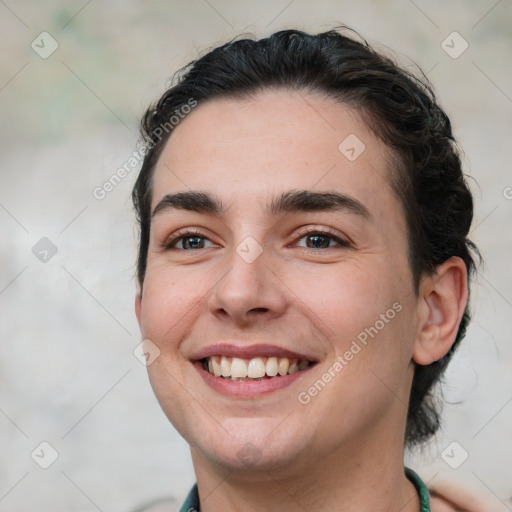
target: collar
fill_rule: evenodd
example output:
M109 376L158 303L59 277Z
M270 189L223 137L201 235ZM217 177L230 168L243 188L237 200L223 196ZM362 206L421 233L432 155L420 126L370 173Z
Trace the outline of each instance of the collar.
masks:
M179 512L200 512L199 497L197 483L195 483L184 502L182 506L179 510Z
M414 471L406 467L404 469L406 477L414 484L420 499L420 512L431 512L429 493L426 485ZM196 482L189 493L179 512L200 512L200 507L198 490Z
M431 512L430 505L430 501L429 492L426 485L421 479L418 474L405 466L404 470L407 477L414 485L418 493L420 501L420 512Z

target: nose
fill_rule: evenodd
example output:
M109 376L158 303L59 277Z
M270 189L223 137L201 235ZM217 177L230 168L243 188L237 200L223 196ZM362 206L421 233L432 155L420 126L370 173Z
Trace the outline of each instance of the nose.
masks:
M286 310L288 301L286 295L286 287L279 275L276 267L267 256L270 250L266 249L253 261L248 260L234 250L222 276L213 288L208 301L208 307L210 312L224 322L231 321L239 327L247 326L258 321L266 321L281 316Z

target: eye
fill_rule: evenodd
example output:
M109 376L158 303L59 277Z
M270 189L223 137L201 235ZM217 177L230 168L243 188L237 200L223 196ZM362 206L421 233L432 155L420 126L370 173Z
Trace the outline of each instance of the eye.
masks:
M301 245L297 244L299 247L303 247L314 250L321 249L326 249L333 248L332 242L336 242L334 247L338 246L345 247L353 247L351 243L345 240L330 232L321 230L316 230L314 231L310 231L300 236L299 240L305 240L305 245Z
M164 243L163 248L167 250L175 249L180 250L197 250L217 246L212 242L199 231L188 230L186 231L180 231L176 233ZM209 242L210 246L205 245Z
M174 250L191 251L210 248L219 246L206 237L203 232L187 229L189 230L178 231L162 244L163 250ZM331 232L323 230L310 230L299 236L296 246L314 250L329 249L337 247L354 247L351 243L345 240ZM305 246L298 242L305 240Z

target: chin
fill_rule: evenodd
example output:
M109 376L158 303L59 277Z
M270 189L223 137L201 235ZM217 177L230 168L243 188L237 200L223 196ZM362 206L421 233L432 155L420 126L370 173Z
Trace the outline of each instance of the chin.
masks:
M293 434L288 426L282 427L287 422L276 418L228 418L216 425L214 429L209 428L204 430L198 426L184 436L191 446L192 450L216 465L222 466L231 471L247 471L252 472L277 470L285 466L289 466L292 461L298 459L308 444L305 439L302 443Z

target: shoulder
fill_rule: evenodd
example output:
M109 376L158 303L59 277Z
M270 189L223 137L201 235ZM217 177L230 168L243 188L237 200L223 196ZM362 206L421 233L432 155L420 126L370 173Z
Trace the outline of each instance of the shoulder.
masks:
M491 512L491 506L488 501L463 485L444 482L440 482L428 486L430 495L431 509L432 512Z

